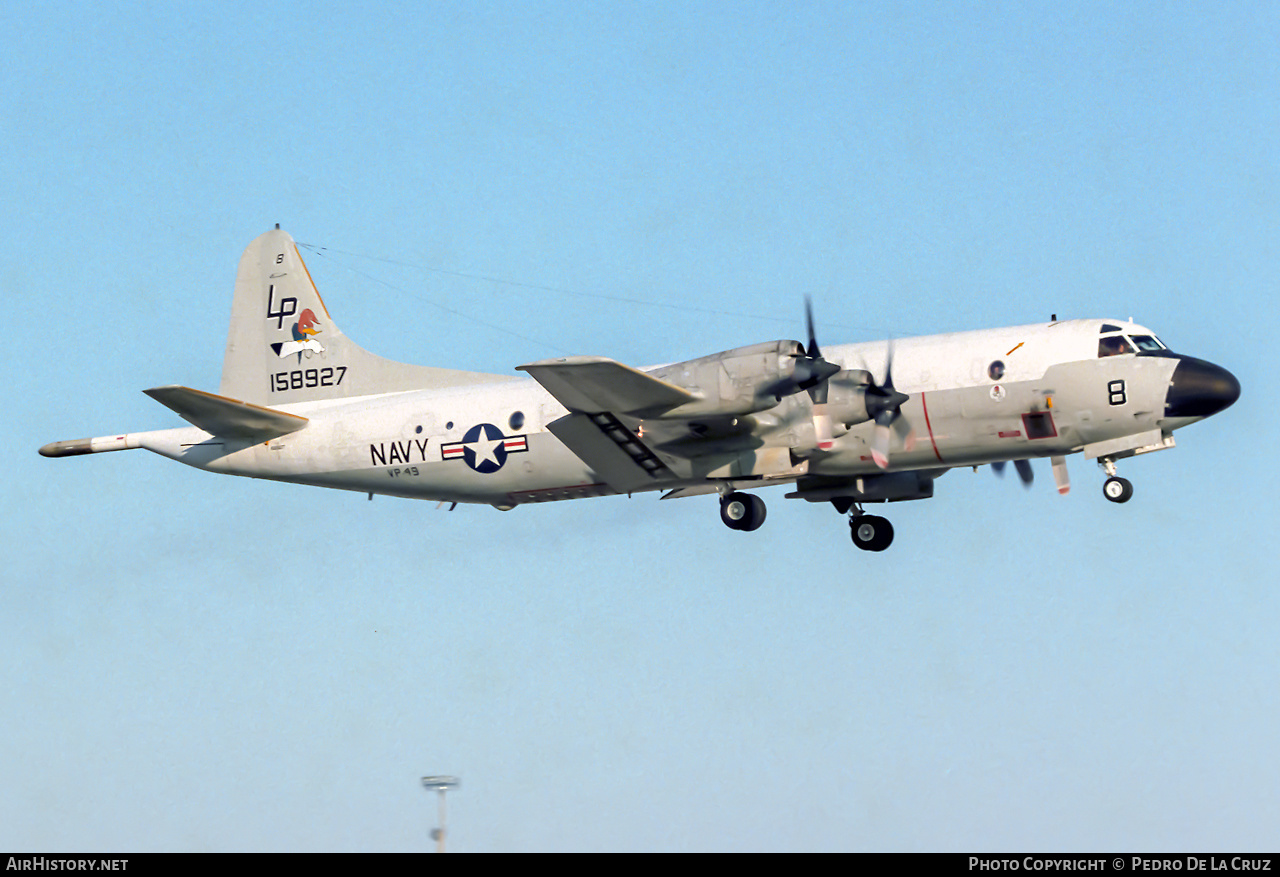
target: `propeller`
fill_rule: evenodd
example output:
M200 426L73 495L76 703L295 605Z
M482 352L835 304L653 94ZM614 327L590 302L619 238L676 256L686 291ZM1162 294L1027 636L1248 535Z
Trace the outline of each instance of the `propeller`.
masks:
M1014 460L1014 467L1025 488L1030 488L1034 480L1034 473L1029 460ZM998 461L991 464L993 470L998 476L1003 477L1006 461Z
M1064 495L1070 491L1070 483L1064 456L1053 456L1051 459L1053 475L1058 492ZM1034 479L1034 473L1029 460L1014 460L1015 468L1024 486L1030 488ZM1002 477L1006 463L1002 461L998 461L991 464L992 469L997 475Z
M832 419L827 408L829 380L842 370L840 366L826 360L822 355L816 336L811 300L806 296L805 309L808 344L804 351L793 354L796 361L792 379L796 386L807 391L812 399L816 445L819 450L829 450L833 444L833 432ZM868 413L875 423L872 445L872 459L882 469L889 466L889 447L895 422L899 421L901 407L910 397L894 389L892 378L893 345L891 341L887 356L884 382L878 386L870 376L864 392L864 402Z
M873 460L878 467L885 469L889 464L889 450L892 428L901 415L901 406L911 397L896 390L893 385L892 376L893 345L890 341L886 359L885 377L882 384L878 385L871 379L865 391L864 399L867 411L872 418L875 424L871 448Z
M833 430L831 417L827 409L828 395L828 383L830 378L841 371L841 367L824 359L817 341L810 298L806 295L805 302L806 323L808 335L808 345L804 352L795 354L796 362L793 378L798 386L808 392L812 401L816 445L819 450L829 450L833 444Z

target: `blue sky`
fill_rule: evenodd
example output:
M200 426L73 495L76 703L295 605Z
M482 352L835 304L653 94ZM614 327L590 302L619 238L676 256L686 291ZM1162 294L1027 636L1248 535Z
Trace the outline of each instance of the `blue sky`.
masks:
M454 850L1233 850L1273 845L1280 807L1275 468L1261 415L1277 373L1271 336L1280 202L1280 15L1273 4L751 4L386 4L378 9L283 2L210 6L45 4L3 13L0 106L8 158L0 172L0 280L13 338L0 583L0 848L42 850L427 850L435 808L420 775L458 773L464 785L449 801ZM217 389L235 266L245 244L275 222L324 252L302 251L332 314L358 343L392 359L496 372L557 353L601 354L640 366L803 333L803 296L812 296L823 340L836 343L1073 317L1135 317L1177 350L1226 365L1244 386L1232 410L1178 434L1178 449L1122 463L1137 492L1125 507L1105 502L1093 464L1072 459L1073 493L1058 498L1044 467L1033 491L965 469L940 479L934 500L891 507L898 540L881 556L855 551L840 515L764 490L770 518L754 535L724 529L713 499L615 498L494 512L211 476L141 452L55 461L34 453L46 441L179 425L140 390L165 383Z

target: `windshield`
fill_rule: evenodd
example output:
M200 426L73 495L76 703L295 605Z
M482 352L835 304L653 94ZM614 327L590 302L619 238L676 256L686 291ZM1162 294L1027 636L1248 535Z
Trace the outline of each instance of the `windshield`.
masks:
M1112 335L1104 336L1100 339L1098 354L1100 358L1122 354L1133 353L1133 348L1126 339L1124 335Z

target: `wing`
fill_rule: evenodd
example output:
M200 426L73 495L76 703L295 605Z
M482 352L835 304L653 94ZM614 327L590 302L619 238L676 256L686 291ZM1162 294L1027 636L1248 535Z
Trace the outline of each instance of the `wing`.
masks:
M689 392L607 358L579 356L521 365L517 368L527 372L570 411L568 415L548 424L548 429L581 459L594 469L609 486L620 492L631 493L675 477L668 467L638 435L637 424L643 416L664 412L695 399Z
M571 412L593 413L607 411L641 418L657 416L683 405L698 401L700 397L686 390L633 368L603 357L579 356L548 360L520 366L518 370L526 371Z
M797 473L786 447L763 447L759 422L750 415L712 413L702 395L607 358L586 356L542 361L521 366L571 412L548 425L548 429L617 491L629 493L661 486L664 482L747 477L778 477Z

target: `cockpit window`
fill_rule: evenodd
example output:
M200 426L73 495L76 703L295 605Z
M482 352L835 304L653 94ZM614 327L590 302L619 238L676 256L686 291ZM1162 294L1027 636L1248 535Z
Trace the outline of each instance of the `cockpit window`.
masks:
M1148 335L1135 335L1130 337L1134 344L1141 352L1159 351L1165 348L1154 336Z
M1101 338L1099 344L1099 350L1098 354L1099 358L1134 352L1133 348L1123 335L1110 335Z
M1100 333L1117 332L1121 331L1121 327L1116 325L1108 324L1105 323L1101 326Z

